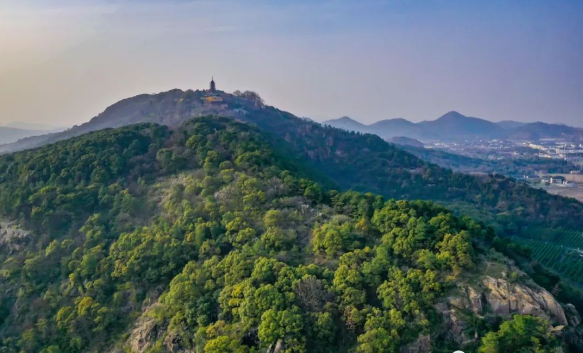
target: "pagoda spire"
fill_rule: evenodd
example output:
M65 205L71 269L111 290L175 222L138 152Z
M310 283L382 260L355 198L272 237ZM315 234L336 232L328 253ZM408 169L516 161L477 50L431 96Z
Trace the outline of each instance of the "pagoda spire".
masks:
M214 81L214 77L211 78L210 86L210 90L211 92L215 92L216 90L216 86Z

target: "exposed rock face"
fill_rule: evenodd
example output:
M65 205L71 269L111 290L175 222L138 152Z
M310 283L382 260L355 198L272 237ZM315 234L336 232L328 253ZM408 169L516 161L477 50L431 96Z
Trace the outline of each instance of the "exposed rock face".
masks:
M175 353L194 353L194 351L185 348L181 337L172 331L168 331L168 325L165 323L161 323L146 314L141 317L136 323L127 342L131 352L134 353L144 353L149 351L159 340L163 339L163 346L164 352Z
M164 340L164 347L166 348L168 352L173 353L188 353L192 352L190 350L186 350L183 346L182 338L174 332L169 332Z
M474 288L468 286L467 291L467 292L471 307L475 314L480 315L483 313L483 297L482 293L478 293Z
M413 342L405 346L401 347L400 352L403 353L427 353L431 352L431 340L429 335L420 335L415 342Z
M132 353L145 353L157 340L163 336L166 330L166 326L158 323L155 319L146 316L142 316L137 322L128 340L128 344Z
M568 325L568 321L562 308L553 296L549 292L542 288L532 289L523 284L513 284L503 279L498 279L488 276L481 281L487 290L484 294L486 301L490 306L493 312L497 314L520 314L531 315L548 318L553 322L563 325Z
M28 231L18 228L16 224L12 222L4 220L0 220L0 246L6 246L10 253L23 249L30 234Z
M467 307L469 303L466 299L456 298L448 298L448 303L438 303L435 307L436 311L443 317L443 322L441 335L448 341L454 342L461 347L472 342L473 341L472 337L468 336L465 331L469 327L467 322L462 319L459 310ZM410 352L416 352L415 350Z
M280 338L276 343L269 346L267 352L270 353L281 353L283 352L285 348L282 340Z
M502 316L509 316L513 314L531 315L545 318L557 325L555 329L558 336L564 332L568 334L565 338L574 345L583 344L583 334L579 334L575 327L581 323L581 319L574 306L570 304L565 305L564 310L551 293L535 285L531 287L521 283L510 283L505 279L486 276L481 278L482 284L477 286L460 285L458 294L448 297L442 302L435 305L435 309L443 318L442 330L436 334L447 341L454 342L461 347L474 342L478 339L477 333L473 335L472 330L468 330L471 326L468 315L470 311L479 316L491 313ZM401 349L401 352L424 352L416 348L419 340Z

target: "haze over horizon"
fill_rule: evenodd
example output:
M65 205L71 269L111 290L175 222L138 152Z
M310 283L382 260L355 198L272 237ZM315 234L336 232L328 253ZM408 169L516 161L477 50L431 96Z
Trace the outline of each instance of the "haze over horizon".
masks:
M13 2L0 0L0 125L15 121L65 125L81 124L121 99L144 93L153 93L174 89L205 89L211 76L215 77L218 88L227 92L247 89L257 91L270 105L320 121L347 116L368 124L380 120L401 117L412 121L433 120L453 109L465 115L492 120L542 121L583 127L583 20L583 3L568 1L471 2L457 1L298 1L290 2L262 0L246 3L229 0L207 1L166 1L90 0L80 4L71 0Z

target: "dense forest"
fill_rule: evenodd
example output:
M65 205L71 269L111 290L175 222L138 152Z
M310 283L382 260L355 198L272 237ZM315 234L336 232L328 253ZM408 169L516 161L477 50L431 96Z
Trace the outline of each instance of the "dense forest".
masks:
M530 251L497 237L493 228L426 201L394 201L377 194L333 190L340 174L309 169L323 159L299 163L297 155L260 129L225 118L201 116L174 129L149 123L98 131L36 149L0 157L0 227L0 353L29 352L292 352L446 352L457 350L488 352L577 350L581 341L578 314L556 303L550 293L536 285L530 276L559 281L533 265L531 272L516 265L522 259L529 263ZM414 189L432 179L440 195L465 195L441 184L459 179L466 193L478 184L480 203L494 207L503 201L511 204L542 197L537 191L517 188L505 179L493 179L482 184L454 173L432 174L435 169L413 157L379 147L369 154L384 154L363 184L391 168L385 162L417 164L419 170L407 181L389 173L385 181L399 182L398 188L413 198L423 191ZM514 293L535 293L521 298L532 307L529 313L516 309L499 311L498 298L485 289L493 280ZM522 212L541 212L544 221L557 215L550 195L550 205ZM341 133L359 150L362 135ZM321 128L332 139L340 130ZM354 177L357 163L346 166ZM374 137L365 137L375 147Z
M463 205L475 212L486 212L488 216L484 220L496 225L501 230L514 233L519 232L521 227L536 223L552 227L560 226L578 228L582 227L583 204L575 200L551 195L542 190L535 189L500 174L472 175L456 172L424 161L382 140L378 136L346 132L334 128L317 126L312 128L309 134L300 134L289 139L296 150L307 156L314 168L323 172L342 188L365 192L369 191L377 193L389 198L404 199L422 199L440 202L446 205Z
M536 224L548 227L569 227L575 229L583 228L583 204L575 200L549 194L542 190L535 189L499 174L488 174L477 176L462 173L427 162L382 139L376 135L351 132L311 122L270 106L253 104L247 100L237 96L222 94L230 112L244 110L245 114L236 118L257 126L263 131L270 142L297 163L301 163L317 172L312 178L322 183L331 182L338 187L363 192L373 192L388 198L415 200L420 199L438 202L455 210L461 209L507 233L519 234L525 226Z

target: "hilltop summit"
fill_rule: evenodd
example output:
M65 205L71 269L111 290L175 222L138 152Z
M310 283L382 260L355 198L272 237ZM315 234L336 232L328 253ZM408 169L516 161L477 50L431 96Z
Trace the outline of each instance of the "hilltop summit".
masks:
M193 117L211 115L219 115L246 122L246 116L248 112L263 108L261 97L257 93L249 91L242 92L236 91L232 94L216 89L216 85L213 79L208 90L185 90L176 89L155 94L143 94L124 99L108 107L101 113L87 122L59 133L47 134L20 140L14 143L0 146L0 153L12 152L37 147L90 132L107 128L114 128L137 123L156 123L169 126L176 126L188 119Z

